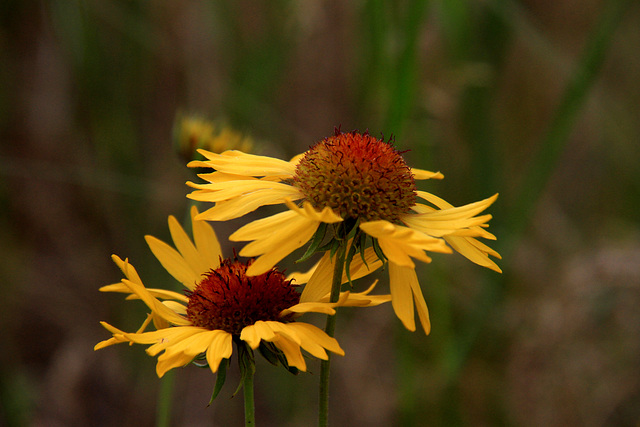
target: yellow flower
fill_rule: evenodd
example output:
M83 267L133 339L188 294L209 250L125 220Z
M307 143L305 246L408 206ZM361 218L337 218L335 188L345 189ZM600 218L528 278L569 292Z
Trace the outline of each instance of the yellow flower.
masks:
M245 152L251 152L254 148L254 142L251 138L226 125L216 124L209 120L193 115L188 115L178 114L175 120L173 131L174 146L181 156L188 161L193 160L197 149L201 148L217 153L232 149L241 150Z
M347 232L355 233L353 240L358 251L365 251L362 239L372 238L373 249L389 262L390 288L394 310L407 329L415 331L414 302L422 325L427 334L430 330L428 311L416 276L413 258L426 262L432 261L425 251L449 253L454 249L473 262L499 272L499 268L488 256L500 258L499 254L476 239L496 239L485 228L492 215L478 215L496 200L497 194L484 200L459 207L454 207L436 196L416 189L415 180L442 179L443 174L408 167L401 155L391 144L371 136L367 133L341 133L337 129L335 135L319 142L306 152L289 161L231 151L217 154L200 150L207 160L190 162L189 167L210 167L215 172L198 175L208 183L188 183L194 190L188 197L195 200L216 203L213 207L199 215L198 219L220 221L236 218L265 205L285 204L289 210L248 223L230 236L232 241L251 241L239 253L244 256L260 256L246 273L250 275L263 273L283 258L309 241L322 224L335 224L334 229L343 226ZM303 294L321 295L330 285L330 280L317 284L315 290L308 285ZM418 203L419 198L435 206Z
M301 348L320 359L327 359L327 350L344 356L344 352L335 339L313 325L294 320L307 311L334 315L336 306L372 306L391 300L389 295L368 296L369 290L360 294L342 293L338 302L330 304L319 299L300 302L300 295L292 281L326 275L324 268L317 267L309 274L295 274L288 278L274 268L257 275L248 277L245 272L252 262L244 263L235 258L223 260L219 243L211 226L204 221L196 219L198 212L194 206L191 211L193 234L193 243L174 217L169 217L169 227L176 249L152 236L145 237L151 250L167 271L186 288L184 294L167 290L145 287L135 269L129 262L114 255L114 260L126 277L118 283L102 287L101 291L127 293L129 299L141 299L152 311L137 332L127 333L102 321L103 326L112 333L113 337L97 344L95 350L114 344L125 342L151 345L146 352L152 356L158 355L157 374L161 377L170 369L186 365L203 352L210 368L215 373L222 360L231 357L233 340L244 341L254 350L264 343L270 343L283 353L288 365L304 371L306 367ZM362 263L358 263L352 270L357 277L363 275ZM152 321L156 331L145 331Z

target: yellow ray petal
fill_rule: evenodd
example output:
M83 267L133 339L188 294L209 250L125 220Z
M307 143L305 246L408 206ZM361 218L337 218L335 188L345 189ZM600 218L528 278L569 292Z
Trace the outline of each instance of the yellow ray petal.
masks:
M263 206L274 204L282 203L282 194L269 191L260 191L247 196L237 198L225 201L218 202L212 207L197 216L198 220L221 221L226 221L231 219L238 218ZM202 193L203 194L192 193L186 196L195 200L208 201L208 194Z
M285 324L280 322L274 321L265 321L260 323L271 330L273 335L277 338L279 336L284 336L299 345L301 344L301 338L296 334L294 329L287 328ZM270 339L266 337L261 338L266 341L271 341L274 339ZM270 338L271 333L267 334Z
M416 193L419 197L432 203L440 209L450 209L455 207L443 199L430 193L422 191L417 191ZM498 195L496 192L496 194L486 199L463 206L469 209L475 209L479 206L482 207L479 212L485 209L497 199Z
M176 313L185 317L187 316L187 308L185 305L175 301L163 301L163 304ZM185 297L186 301L184 302L188 302L188 298Z
M331 291L333 268L334 262L331 258L329 252L325 252L308 282L304 288L300 300L301 303L320 301L321 298Z
M255 221L241 228L231 235L229 239L233 241L254 240L240 251L240 255L249 257L262 255L249 267L246 274L250 276L261 274L269 270L279 261L308 242L315 232L319 223L298 214L294 211L286 211L266 218Z
M200 178L211 183L232 181L243 180L257 180L258 178L243 175L239 175L223 173L218 171L215 171L210 173L203 173L196 175ZM197 167L206 168L211 167L205 162L201 162L200 164L196 164L197 161L193 161L193 167ZM195 188L199 188L199 184L189 182L186 184Z
M311 335L310 337L302 328L295 328L295 326L299 324L296 322L284 325L286 329L287 328L291 328L293 330L290 332L296 336L300 337L300 347L305 350L313 356L324 360L328 360L328 356L326 352L322 346L318 342L314 340L315 336Z
M189 237L182 227L178 222L174 216L169 216L168 222L171 235L175 246L181 255L183 259L191 269L198 277L210 269L203 257L202 257Z
M314 268L312 275L304 289L301 296L300 302L306 302L319 301L329 293L330 293L335 259L331 259L327 251ZM373 272L382 266L382 261L380 261L372 248L365 249L365 264L360 256L355 256L352 261L350 268L351 279L356 280ZM346 283L348 279L346 272L343 272L342 283Z
M181 302L188 303L188 299L185 295L172 291L162 289L150 288L146 288L150 295L154 297L159 299L170 300L183 301ZM128 300L139 299L138 295L132 294L125 298ZM127 292L130 292L128 286L127 288Z
M287 360L288 365L295 367L302 371L306 371L306 364L299 345L283 336L280 336L274 343L284 354Z
M383 220L360 223L360 228L365 232L378 240L380 247L389 261L402 266L414 268L415 266L410 257L416 258L428 263L432 260L422 251L429 251L445 253L450 253L451 249L446 245L445 241L425 234L407 227L399 226Z
M208 159L205 163L210 167L224 173L239 175L254 176L292 176L295 172L295 165L289 162L269 157L243 153L239 151L233 150L226 151L220 154L213 153L205 150L200 149L197 151ZM188 166L192 168L191 163Z
M120 343L130 341L123 336L127 333L114 327L106 322L99 322L103 327L113 334L113 337L106 340L100 342L94 346L94 351L104 348L108 346Z
M113 292L126 293L130 293L130 291L128 287L120 282L100 287L99 290L101 292Z
M262 321L258 321L252 325L246 326L241 332L240 339L248 343L252 349L256 349L259 345L261 340L264 340L269 342L275 339L276 335L272 328L271 328L267 322Z
M322 302L302 302L283 310L280 314L281 318L285 316L292 313L302 313L313 312L326 314L331 315L335 315L335 310L331 306L326 303Z
M443 173L437 172L433 172L425 170L415 168L411 168L411 171L413 175L414 179L418 180L433 179L443 179L444 177Z
M267 192L274 195L274 199L289 197L297 199L303 196L297 188L287 184L264 180L239 180L235 181L218 182L205 185L199 186L200 189L211 190L206 193L199 194L206 194L206 201L215 202L229 200L238 197L249 197L254 194L263 192Z
M145 239L148 245L155 256L169 273L177 280L189 289L193 290L200 278L199 274L191 268L178 251L173 248L164 242L152 236L146 235Z
M199 214L198 209L194 206L192 206L190 212L192 223L192 229L195 245L207 268L205 272L210 269L214 269L218 268L222 254L221 246L213 228L205 221L196 220L196 216Z
M419 283L415 270L412 270L406 274L411 275L411 279L409 282L413 295L414 302L416 306L416 310L420 321L424 331L426 335L429 335L431 327L428 308L421 289Z
M335 338L329 336L325 332L313 325L302 322L294 322L284 325L289 328L294 329L296 334L300 337L301 343L301 347L316 357L326 360L327 358L326 352L316 353L309 348L313 347L317 351L318 347L326 349L336 354L344 356L344 351L340 346L338 342Z
M150 294L143 286L130 281L126 279L122 279L124 284L130 287L132 293L137 294L149 308L163 318L169 322L176 325L189 325L190 323L188 320L171 310Z
M399 266L392 262L389 262L390 290L392 298L392 305L397 316L408 330L415 331L414 305L411 281L414 280L415 272L413 268Z
M499 254L487 246L473 238L453 236L444 236L445 240L458 252L474 263L490 269L499 273L503 273L497 264L488 257L488 254L501 258Z
M291 280L297 284L304 284L308 282L315 272L318 266L320 261L319 261L306 272L292 272L287 276L287 280Z
M212 341L206 353L206 358L210 368L213 373L217 372L221 361L230 358L232 354L232 335L224 331L217 331L218 333Z
M112 259L120 269L124 273L125 277L134 282L139 284L143 284L137 272L133 266L129 264L128 259L123 260L115 254L111 256Z
M309 202L305 201L303 204L303 208L299 208L299 207L292 203L291 199L285 199L284 201L287 206L293 211L297 212L298 214L311 220L319 222L332 223L343 221L343 220L338 214L334 213L330 207L326 206L320 211L316 210Z

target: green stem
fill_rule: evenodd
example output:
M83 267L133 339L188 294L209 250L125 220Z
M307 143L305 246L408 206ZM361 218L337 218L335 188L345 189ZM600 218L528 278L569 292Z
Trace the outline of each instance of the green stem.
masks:
M249 369L244 373L243 382L244 408L245 414L245 426L255 426L255 417L254 394L254 369Z
M158 404L156 418L156 427L167 427L170 425L171 407L175 377L175 372L171 369L163 376L158 397Z
M329 354L328 359L321 362L320 382L319 391L319 427L325 427L328 425L328 418L329 382L331 359ZM330 302L337 302L339 298L346 252L346 241L344 241L337 250L335 263L334 267L332 285L330 297ZM326 334L332 337L334 336L336 323L336 315L328 315L325 330Z

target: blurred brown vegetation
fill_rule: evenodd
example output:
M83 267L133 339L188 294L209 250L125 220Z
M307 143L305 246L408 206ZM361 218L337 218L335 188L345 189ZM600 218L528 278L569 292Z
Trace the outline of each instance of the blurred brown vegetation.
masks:
M143 243L145 233L168 239L166 216L183 217L187 206L185 181L194 177L172 148L172 127L177 111L190 111L223 120L261 142L262 152L288 159L330 133L337 126L393 135L412 166L443 171L446 179L427 188L457 206L501 192L490 228L499 237L494 246L505 255L500 278L457 256L435 256L432 264L418 269L434 326L429 337L403 330L389 307L347 312L339 319L338 338L348 354L333 364L331 414L332 425L483 425L566 426L638 425L640 418L640 135L640 6L630 1L609 42L604 63L579 110L559 155L543 164L551 171L540 195L532 191L533 208L517 219L512 207L529 189L522 187L549 128L586 45L610 3L599 1L306 1L246 2L27 1L5 0L0 7L0 279L4 305L0 317L0 425L69 426L73 425L138 426L154 425L159 384L152 359L139 347L116 346L93 353L93 345L109 336L97 323L102 319L124 329L135 330L145 313L141 305L98 292L98 287L121 279L109 255L129 257L148 285L174 286ZM315 424L317 368L296 378L261 362L256 379L257 418L260 425L295 426ZM230 398L238 379L232 376L212 407L206 407L215 379L208 371L189 366L176 372L173 425L242 425L242 397ZM223 241L242 221L213 225ZM522 233L510 226L523 223Z

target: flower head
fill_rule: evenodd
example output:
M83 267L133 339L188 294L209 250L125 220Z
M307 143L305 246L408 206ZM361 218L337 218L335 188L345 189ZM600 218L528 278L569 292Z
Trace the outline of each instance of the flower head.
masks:
M294 275L289 278L274 268L253 276L245 274L252 261L242 262L236 257L222 260L220 246L213 230L206 222L196 219L198 212L194 207L191 211L194 241L190 239L174 217L169 217L169 226L176 249L152 236L145 237L151 250L168 272L187 288L181 293L156 288L146 288L135 269L129 262L114 255L113 259L126 276L118 283L102 287L102 291L127 293L129 299L141 299L152 311L137 332L127 333L102 321L103 326L112 333L113 337L96 345L95 350L121 342L150 344L147 353L153 356L163 352L158 358L157 374L162 377L168 370L187 364L203 353L212 372L216 372L222 360L231 358L233 342L244 342L254 350L263 344L283 355L288 365L306 371L306 363L301 352L301 348L321 359L328 358L326 350L345 355L337 341L313 325L296 321L301 314L308 312L334 314L336 305L376 305L389 300L387 296L368 296L368 292L360 294L342 293L337 304L308 299L300 304L300 294L292 278L317 276L326 274L322 268L317 268L309 275ZM156 331L145 331L153 321Z
M226 125L219 123L194 115L178 114L175 120L173 130L174 147L181 156L188 161L192 160L197 157L196 150L200 148L219 153L231 149L238 149L246 152L254 150L254 142L251 138Z
M491 215L478 215L496 200L498 195L457 208L436 196L417 189L415 180L443 179L442 173L410 168L391 143L357 132L343 133L336 129L335 135L318 142L306 152L289 161L231 151L216 154L200 150L207 160L191 162L188 166L213 168L215 172L198 175L208 183L187 183L195 189L188 197L195 200L216 203L200 215L199 219L221 221L239 217L264 205L285 204L289 210L248 223L230 236L233 241L251 241L241 250L240 255L258 257L246 274L262 274L283 258L324 232L327 225L332 224L338 239L350 238L350 259L357 259L352 253L361 252L363 260L367 251L373 250L381 260L388 261L392 304L397 315L408 329L415 330L414 304L425 333L430 330L427 307L416 277L414 259L431 262L426 252L450 253L455 250L473 262L496 271L501 270L489 256L500 258L499 254L476 238L496 239L493 235L485 230ZM330 281L310 281L303 294L319 295L328 292Z

